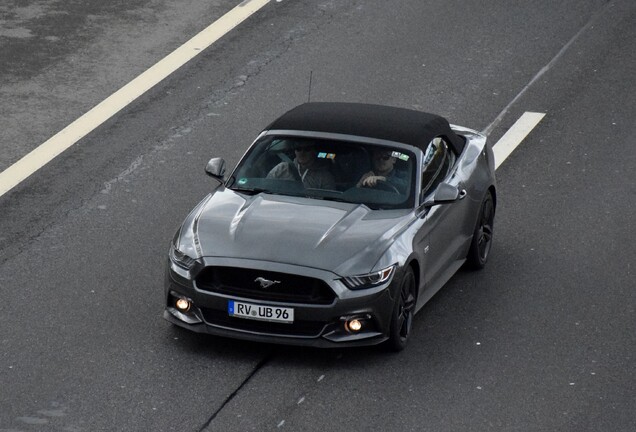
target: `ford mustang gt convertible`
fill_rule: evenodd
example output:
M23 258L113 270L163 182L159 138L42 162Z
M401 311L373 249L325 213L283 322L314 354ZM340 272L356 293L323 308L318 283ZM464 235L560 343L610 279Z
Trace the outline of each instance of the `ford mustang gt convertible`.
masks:
M165 282L165 319L192 331L254 341L324 347L335 347L383 344L392 350L402 350L409 339L414 315L463 265L477 270L485 266L492 244L496 201L495 160L484 136L472 129L451 125L440 116L402 108L356 103L307 103L290 110L270 124L254 141L231 174L226 176L224 159L212 158L205 171L219 182L191 212L175 234L170 247Z

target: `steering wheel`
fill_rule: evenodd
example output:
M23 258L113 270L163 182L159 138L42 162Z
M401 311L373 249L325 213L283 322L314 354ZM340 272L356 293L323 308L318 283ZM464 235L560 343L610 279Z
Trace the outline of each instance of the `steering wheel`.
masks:
M394 185L389 182L385 180L377 180L375 185L374 188L377 189L398 194L400 194L400 192Z

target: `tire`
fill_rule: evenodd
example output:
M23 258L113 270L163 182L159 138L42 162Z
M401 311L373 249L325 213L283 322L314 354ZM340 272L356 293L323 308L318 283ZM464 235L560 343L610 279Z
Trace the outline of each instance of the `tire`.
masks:
M482 202L472 240L467 257L467 267L473 270L479 270L484 268L488 259L492 245L494 230L494 222L495 212L494 201L491 192L489 191Z
M416 283L413 270L409 267L406 271L400 285L400 290L395 303L392 316L389 333L389 338L386 343L386 347L391 351L397 352L401 351L406 347L411 331L412 323L415 312L416 296Z

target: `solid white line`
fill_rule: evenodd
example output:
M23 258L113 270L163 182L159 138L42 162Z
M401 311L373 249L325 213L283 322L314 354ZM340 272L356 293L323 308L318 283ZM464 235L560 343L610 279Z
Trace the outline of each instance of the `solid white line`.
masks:
M555 65L557 61L561 58L574 42L578 40L585 31L592 26L596 19L606 8L600 8L585 25L572 37L546 65L539 70L539 71L529 82L508 104L494 120L481 133L488 136L502 120L508 112L511 107L530 89L532 85Z
M96 128L172 73L189 61L267 4L271 0L245 0L187 42L123 87L18 161L0 174L0 197L2 196Z
M495 160L495 168L498 168L542 119L546 115L543 113L525 112L515 123L499 140L493 147L493 151Z

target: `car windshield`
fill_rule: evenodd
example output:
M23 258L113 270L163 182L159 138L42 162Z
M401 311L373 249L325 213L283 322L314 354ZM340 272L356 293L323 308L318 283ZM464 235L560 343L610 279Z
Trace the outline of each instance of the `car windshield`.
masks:
M258 140L239 163L232 176L227 182L227 186L236 191L249 194L265 193L306 197L316 199L340 201L358 204L364 204L373 209L392 209L412 207L414 202L414 171L415 157L413 153L403 148L351 142L299 137L277 136L265 136Z

